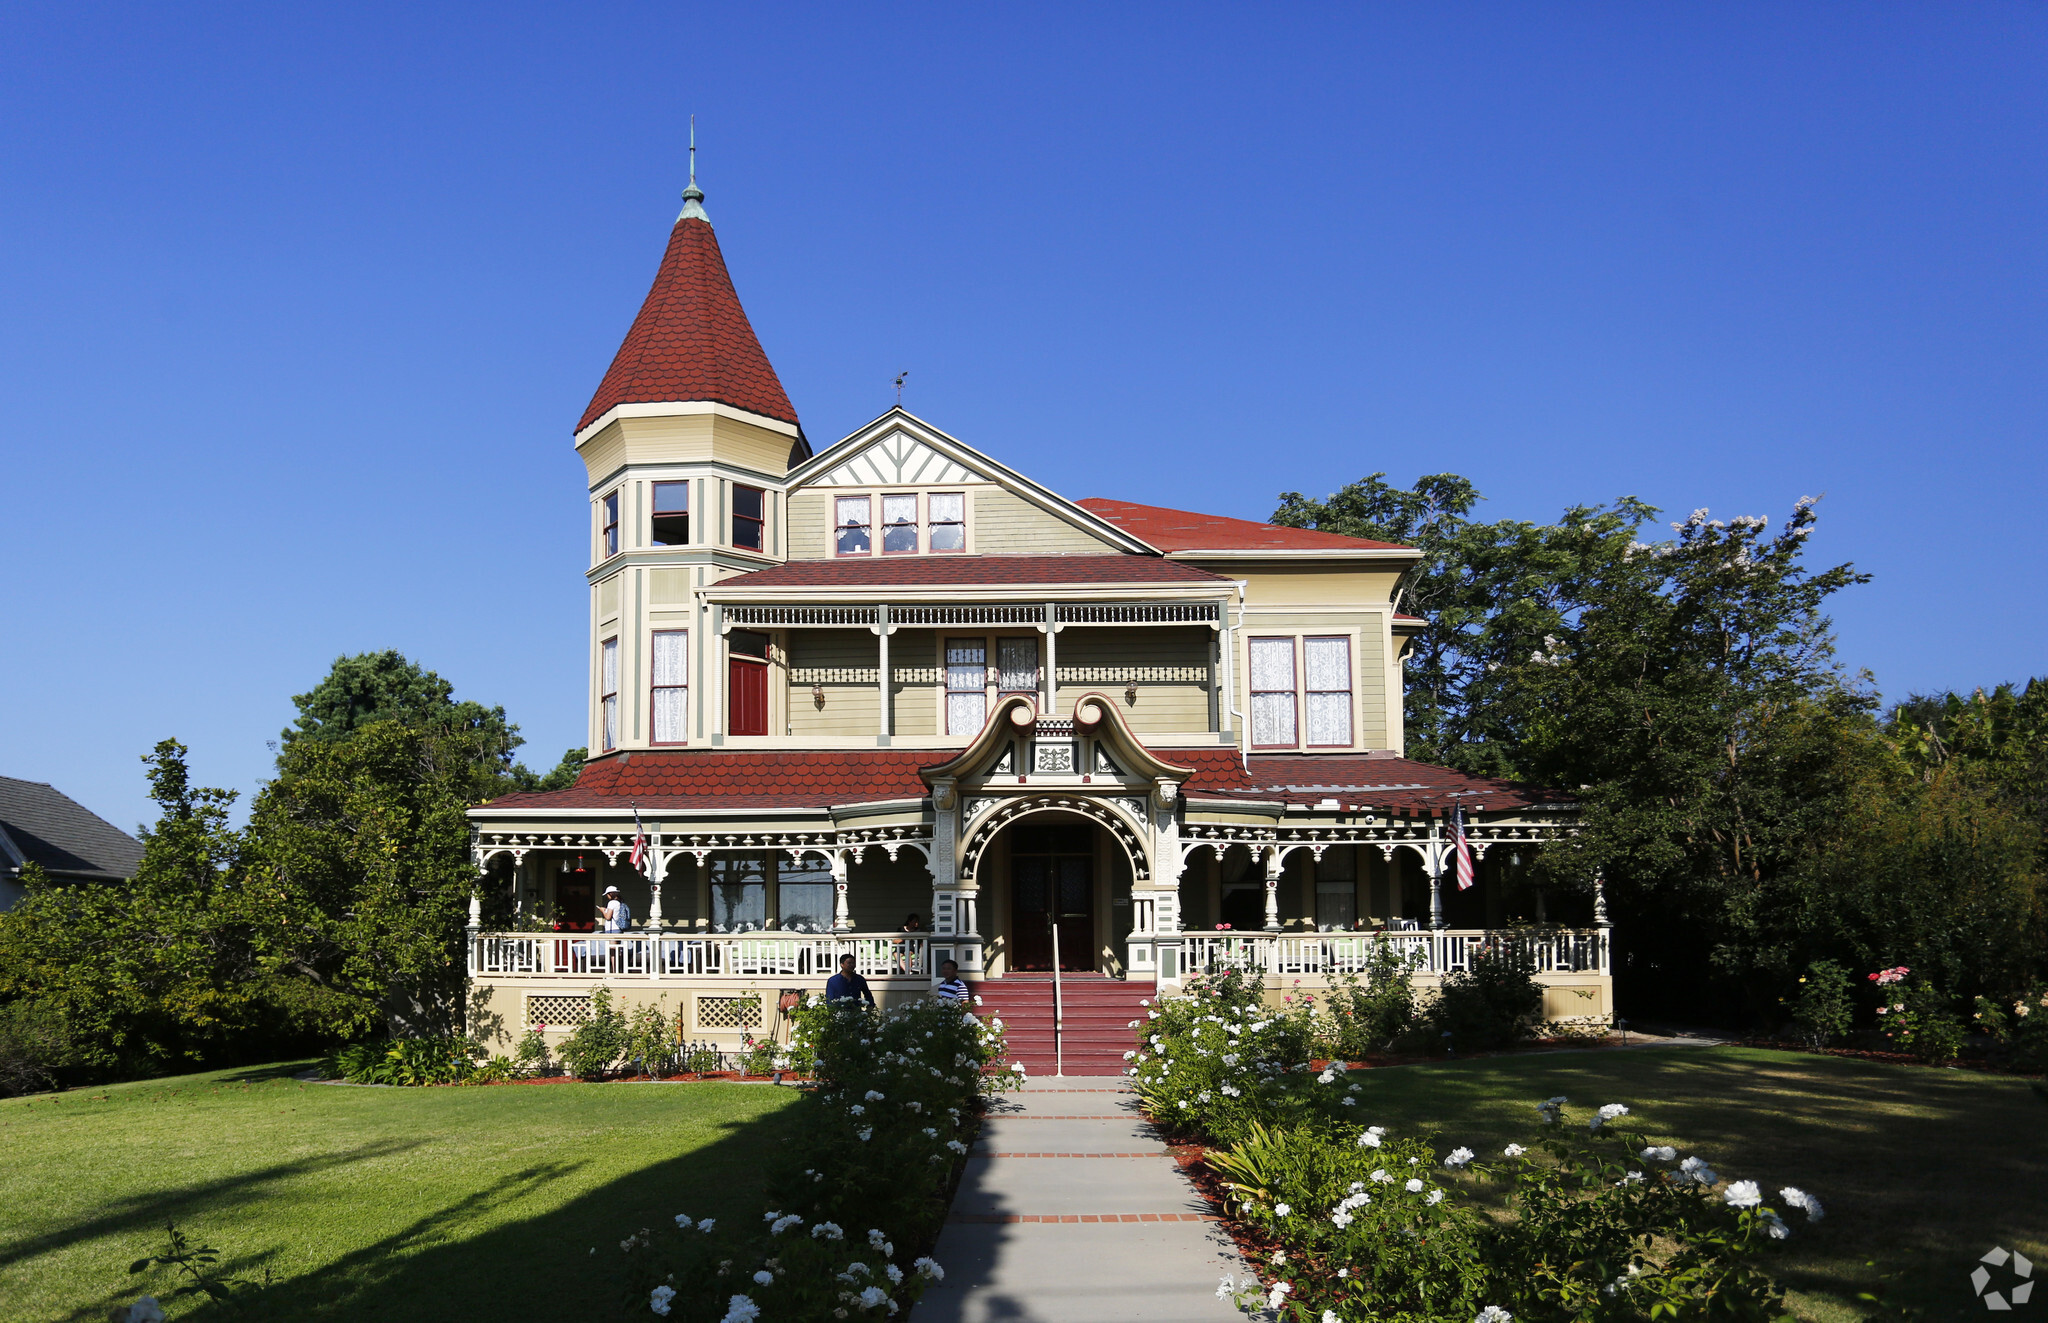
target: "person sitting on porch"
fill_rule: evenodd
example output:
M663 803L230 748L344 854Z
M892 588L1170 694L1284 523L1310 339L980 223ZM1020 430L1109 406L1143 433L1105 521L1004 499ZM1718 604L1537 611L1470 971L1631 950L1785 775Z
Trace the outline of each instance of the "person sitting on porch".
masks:
M941 978L934 988L934 993L942 1000L965 1008L970 998L969 988L959 976L957 962L949 959L942 962L940 969Z
M631 912L616 886L606 888L606 902L601 912L603 933L624 933L630 931Z
M907 974L915 973L916 953L911 941L900 937L893 942L896 971ZM906 934L921 934L925 931L919 914L913 912L907 916L901 931Z
M842 999L858 999L873 1008L876 1004L866 979L855 970L855 958L851 953L839 957L838 972L829 979L826 986L826 998L828 1002L836 1002Z

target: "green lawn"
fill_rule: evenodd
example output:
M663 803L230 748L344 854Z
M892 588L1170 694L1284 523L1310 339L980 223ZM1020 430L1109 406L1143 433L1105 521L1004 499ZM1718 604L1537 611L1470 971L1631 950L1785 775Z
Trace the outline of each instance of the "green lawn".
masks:
M603 1318L617 1312L619 1240L672 1215L755 1216L760 1203L755 1159L784 1136L790 1090L735 1084L631 1084L412 1089L308 1085L289 1078L299 1064L0 1101L0 1321L103 1320L111 1303L131 1301L149 1283L126 1276L127 1263L153 1249L167 1220L226 1253L242 1276L269 1269L286 1282L261 1314L298 1319Z
M1938 1318L1985 1317L1967 1281L1979 1255L1999 1244L2048 1267L2048 1107L2025 1080L1754 1049L1691 1047L1520 1055L1365 1072L1361 1121L1424 1132L1492 1154L1538 1130L1534 1102L1565 1094L1580 1120L1601 1103L1629 1104L1630 1122L1659 1141L1704 1154L1725 1180L1755 1178L1772 1194L1784 1184L1801 1186L1821 1198L1828 1216L1810 1228L1799 1213L1788 1216L1795 1231L1774 1271L1793 1288L1792 1305L1804 1317L1836 1323L1868 1312L1856 1294L1885 1287ZM2047 1296L2017 1310L2048 1309Z

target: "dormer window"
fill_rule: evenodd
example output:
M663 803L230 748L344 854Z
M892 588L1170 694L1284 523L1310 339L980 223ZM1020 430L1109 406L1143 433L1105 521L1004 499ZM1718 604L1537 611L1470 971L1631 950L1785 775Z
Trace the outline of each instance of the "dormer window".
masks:
M835 553L840 556L869 554L872 550L870 501L868 497L837 497L835 504Z
M914 494L885 495L882 499L883 515L883 542L882 549L884 554L914 554L919 550L918 497Z
M617 554L619 548L618 535L619 491L614 490L603 498L601 504L602 517L601 536L602 555L607 558Z
M689 483L685 481L653 482L652 542L658 546L686 546L690 540L689 517Z
M733 508L731 538L733 548L761 551L765 547L764 528L764 491L759 488L735 484L732 489Z
M928 548L931 553L962 552L965 548L964 492L934 493L929 497L929 525Z

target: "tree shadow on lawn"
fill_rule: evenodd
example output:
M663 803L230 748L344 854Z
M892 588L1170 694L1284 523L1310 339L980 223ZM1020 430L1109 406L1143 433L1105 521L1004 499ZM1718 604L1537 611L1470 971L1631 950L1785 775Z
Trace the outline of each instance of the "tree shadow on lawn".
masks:
M759 1215L761 1158L790 1136L789 1108L748 1120L724 1123L720 1137L687 1153L651 1164L547 1211L474 1231L478 1219L510 1208L582 1164L541 1165L500 1178L493 1186L420 1216L402 1230L232 1307L204 1306L189 1316L195 1319L394 1320L421 1323L503 1317L539 1320L600 1318L623 1312L623 1255L618 1244L637 1230L669 1224L678 1212L723 1219ZM615 1084L606 1088L676 1087L679 1105L687 1105L689 1086Z
M1868 1313L1858 1293L1884 1290L1893 1302L1917 1306L1935 1317L1979 1317L1984 1310L1968 1280L1979 1256L1996 1245L2048 1261L2048 1112L2025 1080L1751 1049L1677 1048L1499 1058L1374 1074L1367 1078L1386 1104L1441 1132L1445 1143L1472 1142L1490 1153L1539 1129L1534 1103L1565 1094L1580 1125L1597 1105L1621 1101L1633 1110L1618 1126L1705 1156L1726 1179L1756 1179L1774 1204L1780 1186L1798 1185L1822 1199L1828 1215L1817 1225L1790 1214L1793 1233L1773 1271L1805 1299L1792 1302L1801 1313L1833 1318Z

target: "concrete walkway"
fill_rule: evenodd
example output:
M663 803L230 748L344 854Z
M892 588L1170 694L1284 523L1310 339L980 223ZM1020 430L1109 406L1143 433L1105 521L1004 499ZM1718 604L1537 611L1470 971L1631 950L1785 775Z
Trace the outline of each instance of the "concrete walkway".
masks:
M948 1273L914 1309L914 1323L1224 1323L1244 1317L1213 1294L1220 1276L1242 1273L1242 1264L1211 1212L1140 1117L1123 1077L1041 1077L995 1103L967 1167L935 1256Z

